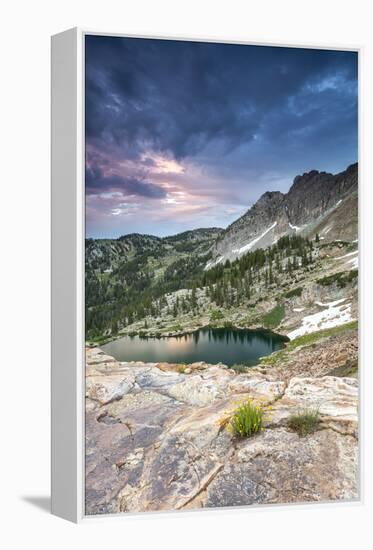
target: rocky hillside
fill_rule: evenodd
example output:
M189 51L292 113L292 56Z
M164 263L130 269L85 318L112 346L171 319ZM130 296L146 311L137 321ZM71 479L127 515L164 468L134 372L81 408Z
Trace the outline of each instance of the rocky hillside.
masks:
M212 250L212 258L207 265L207 269L224 261L234 259L250 251L272 245L282 236L295 233L304 236L313 236L321 229L325 229L322 237L327 240L349 240L352 234L357 234L357 202L358 164L353 164L340 174L335 175L324 172L312 171L296 177L288 193L284 194L280 192L265 192L252 208L220 234Z
M187 372L181 372L177 365L148 363L119 363L98 348L87 349L86 388L86 514L96 514L246 505L319 501L349 500L358 499L358 383L356 378L327 374L326 362L319 371L314 361L312 375L307 372L307 361L315 349L314 344L298 341L297 345L287 351L292 368L290 377L274 366L254 368L243 374L238 374L222 365L191 364ZM251 398L268 412L263 430L248 438L238 438L227 430L227 423L237 403ZM357 360L353 343L349 348L338 342L338 335L324 335L319 337L336 352L328 368L346 368L346 357ZM305 410L316 409L319 416L316 428L303 437L294 431L290 420L295 413Z
M124 261L129 261L139 254L155 250L160 246L161 239L157 237L149 235L131 234L117 239L86 239L85 248L85 262L88 273L96 271L103 272L110 272L120 263Z
M296 177L288 193L267 193L241 218L225 230L201 229L166 238L143 235L128 235L116 240L86 240L86 510L89 514L316 501L352 500L358 498L358 279L357 164L338 175L313 172ZM206 326L242 329L266 328L289 337L286 347L259 360L257 366L193 363L186 365L164 363L118 362L97 346L123 335L160 338L194 331ZM249 400L265 412L263 428L247 438L228 431L238 404ZM299 430L299 418L311 415L313 424L305 431Z
M122 236L117 239L86 239L85 248L85 254L86 272L91 273L96 271L100 273L113 271L121 263L130 261L143 254L153 253L162 255L176 253L184 249L189 252L204 253L210 248L222 230L218 228L209 228L205 229L198 229L184 232L173 236L162 238L150 235L140 234L135 233Z
M357 316L358 257L357 192L357 165L353 165L344 172L335 176L314 171L297 177L288 193L265 193L247 213L224 231L217 228L200 229L165 238L133 234L114 240L86 240L86 341L101 343L122 334L140 334L158 336L192 331L206 325L251 328L266 327L291 337L354 320Z

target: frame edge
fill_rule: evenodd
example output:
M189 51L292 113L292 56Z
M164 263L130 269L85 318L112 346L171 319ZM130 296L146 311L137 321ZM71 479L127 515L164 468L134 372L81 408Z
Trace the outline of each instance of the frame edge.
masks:
M79 232L81 224L81 160L80 119L81 99L79 93L81 85L79 30L74 28L53 36L51 42L51 239L51 414L51 513L76 523L82 518L82 486L81 479L82 451L81 447L82 435L81 396L82 381L81 363L82 353L79 309L81 305L80 273L79 258L81 254L81 236Z

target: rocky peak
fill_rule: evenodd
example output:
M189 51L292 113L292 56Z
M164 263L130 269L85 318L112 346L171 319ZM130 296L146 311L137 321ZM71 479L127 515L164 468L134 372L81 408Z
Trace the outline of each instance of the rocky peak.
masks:
M284 194L278 191L267 191L259 199L243 216L233 223L221 234L219 239L212 248L213 257L220 261L219 258L232 260L246 251L269 247L283 235L300 232L304 235L309 235L349 195L350 196L356 191L358 178L358 166L356 162L344 171L336 175L323 171L312 170L301 175L296 176L288 193ZM341 238L346 237L344 233L339 234L337 228L329 233L332 238Z
M273 204L276 203L281 203L283 200L284 196L281 192L277 191L268 191L263 194L255 204L254 207L266 206L271 203Z
M294 178L293 183L288 193L290 194L296 191L301 190L311 185L311 186L320 182L325 181L334 176L326 172L320 172L316 170L311 170L310 172L306 172L302 175L298 175Z

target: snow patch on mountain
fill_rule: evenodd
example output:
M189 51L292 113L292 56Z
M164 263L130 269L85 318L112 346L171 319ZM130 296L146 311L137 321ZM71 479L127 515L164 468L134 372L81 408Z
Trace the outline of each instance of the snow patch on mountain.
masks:
M277 226L277 221L275 221L269 228L264 231L261 235L254 239L249 243L237 249L233 249L232 252L240 255L243 253L248 251L255 245L267 234L273 229Z
M289 226L290 228L295 230L296 231L300 231L301 229L301 227L293 225L289 222Z
M354 251L346 254L342 256L336 257L337 260L342 260L348 258L350 259L345 264L349 266L349 269L357 269L358 267L359 261L358 254L358 250Z
M306 316L302 320L302 325L297 329L288 334L289 339L292 340L298 337L321 330L342 325L353 320L351 313L351 303L345 304L341 302L345 302L346 298L329 303L315 302L319 307L326 307L322 311Z
M321 232L325 235L327 235L330 231L332 228L332 226L327 226L329 227L323 228L325 229Z
M346 299L347 298L343 298L332 302L327 303L319 302L321 301L317 301L314 303L320 307L334 307L339 304L345 301Z
M359 254L358 253L357 249L356 251L351 252L346 254L342 256L336 257L337 260L342 259L352 256Z
M357 255L356 257L351 259L346 263L349 264L350 264L350 269L357 269L359 264L359 259Z
M221 256L216 259L217 260L210 261L207 263L204 269L205 270L212 269L210 268L214 267L220 263L224 260L224 256Z

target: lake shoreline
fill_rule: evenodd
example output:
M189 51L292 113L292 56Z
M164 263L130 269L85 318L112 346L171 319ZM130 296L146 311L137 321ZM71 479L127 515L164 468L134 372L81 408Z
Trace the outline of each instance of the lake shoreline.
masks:
M102 345L102 349L107 353L114 356L118 361L125 362L129 361L162 362L189 364L201 361L215 364L222 363L231 366L237 364L252 366L258 363L261 357L265 357L284 348L289 339L268 329L252 329L229 327L206 326L194 330L179 332L172 332L160 337L145 333L124 335L120 338Z
M97 341L86 341L84 345L88 348L92 348L105 345L112 342L119 340L126 336L131 337L139 336L140 338L149 339L162 339L172 337L180 337L190 335L201 330L208 329L223 329L239 331L261 332L273 334L277 337L284 338L285 343L286 342L290 341L286 333L282 331L276 331L266 327L258 325L247 327L237 326L232 324L228 327L208 323L194 328L184 329L181 331L171 331L163 333L151 331L147 332L144 330L132 331L119 333L114 336L108 336L107 338L103 338Z

